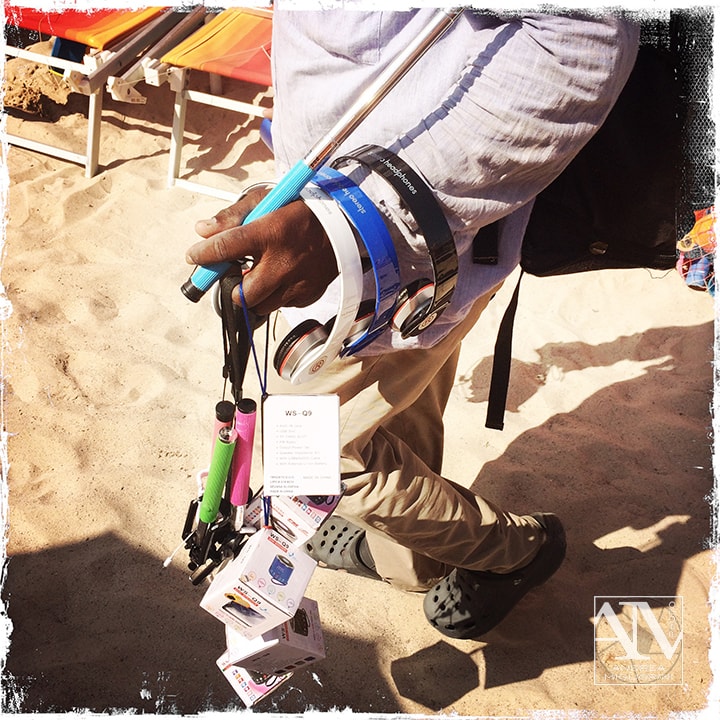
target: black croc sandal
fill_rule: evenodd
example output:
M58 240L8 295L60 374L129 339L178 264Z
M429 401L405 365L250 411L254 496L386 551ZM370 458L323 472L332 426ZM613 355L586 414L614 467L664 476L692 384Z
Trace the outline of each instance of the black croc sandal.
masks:
M460 639L471 639L480 637L500 623L529 590L542 584L556 572L564 560L566 549L565 532L559 519L553 514L533 514L545 529L547 536L536 557L525 567L506 574L472 571L461 568L455 569L426 594L424 601L424 612L431 625L448 637Z
M324 523L306 544L306 549L309 555L321 566L329 569L346 571L351 574L358 575L374 579L381 579L375 568L374 563L367 547L361 548L361 543L365 543L365 531L340 517L334 516Z

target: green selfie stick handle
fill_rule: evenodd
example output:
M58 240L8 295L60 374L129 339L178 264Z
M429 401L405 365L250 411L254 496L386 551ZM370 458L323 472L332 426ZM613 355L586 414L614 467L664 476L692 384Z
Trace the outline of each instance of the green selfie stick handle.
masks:
M235 447L237 435L232 427L221 427L218 432L213 452L200 507L199 514L200 522L208 525L215 521L219 510L221 499L223 495Z

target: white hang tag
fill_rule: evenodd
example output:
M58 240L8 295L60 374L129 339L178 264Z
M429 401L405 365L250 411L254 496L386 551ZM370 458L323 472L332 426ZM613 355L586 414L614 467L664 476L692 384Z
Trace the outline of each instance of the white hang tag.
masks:
M340 469L339 397L335 395L288 395L270 395L263 402L263 442L264 494L272 496L340 495Z

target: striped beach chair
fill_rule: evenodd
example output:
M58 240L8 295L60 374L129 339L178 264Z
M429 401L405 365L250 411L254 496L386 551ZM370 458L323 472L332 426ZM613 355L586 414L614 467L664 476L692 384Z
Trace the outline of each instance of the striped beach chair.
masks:
M98 170L103 93L107 79L120 72L137 59L138 55L166 34L184 15L169 8L157 7L135 10L66 10L54 12L24 7L5 1L5 25L33 31L55 39L55 50L59 39L80 48L79 58L63 57L63 53L49 55L33 52L7 42L4 49L6 56L24 58L63 73L73 91L87 95L89 99L87 134L84 153L80 153L55 145L39 142L14 134L6 134L7 143L83 165L87 177L92 177Z
M261 118L268 108L261 102L272 94L272 83L270 59L272 27L272 10L263 8L229 8L221 12L163 56L158 63L145 68L145 81L152 86L168 81L175 95L168 176L169 187L175 185L230 201L237 196L198 182L192 182L180 177L188 102L193 102ZM222 96L222 78L238 80L260 86L263 90L253 103ZM198 71L210 74L210 92L189 89L189 73Z

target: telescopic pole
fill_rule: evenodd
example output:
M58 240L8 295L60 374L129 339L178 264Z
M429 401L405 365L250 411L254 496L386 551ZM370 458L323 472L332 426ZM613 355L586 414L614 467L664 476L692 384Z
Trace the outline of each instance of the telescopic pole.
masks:
M366 89L326 135L314 145L307 155L293 166L243 221L244 225L283 206L296 199L315 173L334 151L367 116L371 111L445 31L462 12L461 8L437 11L418 37L396 57ZM181 289L184 295L193 302L198 302L207 291L231 266L230 261L197 267Z

